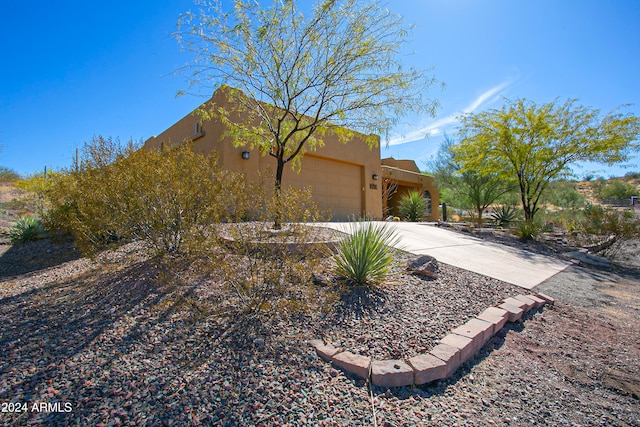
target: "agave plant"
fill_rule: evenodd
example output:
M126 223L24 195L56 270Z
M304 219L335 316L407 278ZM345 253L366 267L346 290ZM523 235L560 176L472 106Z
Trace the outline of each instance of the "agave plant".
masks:
M511 206L507 206L503 205L492 213L491 216L492 221L497 225L501 227L507 226L516 219L516 212L515 208Z
M334 256L336 264L336 274L349 284L359 286L368 286L378 284L385 278L389 271L389 267L393 260L391 246L398 244L399 239L394 229L383 223L365 222L367 223L351 223L351 233L340 241L337 252Z

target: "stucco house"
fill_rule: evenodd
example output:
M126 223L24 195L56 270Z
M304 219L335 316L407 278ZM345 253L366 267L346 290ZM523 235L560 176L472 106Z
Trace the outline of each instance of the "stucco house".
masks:
M324 146L314 151L307 151L302 158L299 172L286 166L283 176L283 185L291 185L298 188L311 187L313 197L322 209L332 212L332 220L345 220L362 217L381 219L387 215L396 213L396 206L401 195L410 189L414 189L430 197L432 210L426 217L431 220L438 220L438 192L431 177L421 174L412 160L381 159L379 144L371 148L358 133L347 144L341 143L335 135L328 135L323 138ZM244 174L248 180L258 179L258 171L275 170L275 160L269 156L261 156L258 149L250 150L246 147L234 147L230 136L224 136L225 130L223 123L214 120L202 122L195 110L160 134L145 141L144 148L152 149L193 140L195 150L206 154L218 152L220 167ZM208 102L222 107L228 102L221 89L217 89Z

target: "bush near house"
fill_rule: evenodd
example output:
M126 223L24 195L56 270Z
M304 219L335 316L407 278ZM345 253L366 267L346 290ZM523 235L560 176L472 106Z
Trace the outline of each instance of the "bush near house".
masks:
M133 240L140 240L147 244L156 256L179 254L197 246L206 237L211 224L219 223L223 217L239 215L244 205L238 198L244 195L240 177L218 167L216 158L195 153L188 144L161 150L137 150L133 142L123 146L109 138L95 137L83 150L85 155L77 170L61 173L49 179L46 194L48 205L45 220L50 229L72 234L79 248L88 254L94 254L105 247Z
M133 241L143 242L159 263L169 267L175 262L187 261L197 272L218 278L230 293L226 305L232 312L254 318L301 309L311 301L318 303L314 293L311 273L324 253L310 250L304 243L314 240L315 228L300 223L321 221L324 217L312 199L310 190L297 190L284 186L277 197L271 185L264 180L249 184L243 176L220 168L215 156L198 154L187 144L156 150L137 149L133 144L122 145L110 139L98 137L85 146L84 157L76 169L57 174L47 181L46 195L47 201L46 222L54 231L71 233L77 246L91 256L104 249ZM274 230L268 225L276 208L283 222L281 230ZM181 278L172 276L172 280L179 282Z

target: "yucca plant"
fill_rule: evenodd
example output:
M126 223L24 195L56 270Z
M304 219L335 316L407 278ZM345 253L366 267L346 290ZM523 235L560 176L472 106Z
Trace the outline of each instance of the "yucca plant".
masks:
M9 234L10 238L13 243L33 241L42 238L46 236L46 230L40 220L32 216L24 216L15 222L9 230Z
M399 239L394 229L386 224L368 222L364 223L352 223L350 233L339 242L337 252L334 256L336 267L335 271L339 278L344 279L349 285L364 286L376 285L381 282L389 272L389 268L393 260L391 246L398 244Z
M426 200L418 191L411 191L404 195L403 195L399 203L400 216L406 220L416 222L421 220L425 216L426 208Z
M539 236L541 229L540 225L532 221L523 221L518 223L515 229L515 232L518 237L523 240L535 240Z

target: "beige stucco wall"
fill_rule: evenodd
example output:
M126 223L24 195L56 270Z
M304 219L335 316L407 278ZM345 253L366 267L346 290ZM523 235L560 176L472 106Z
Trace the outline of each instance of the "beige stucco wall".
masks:
M374 180L374 174L378 177L382 176L379 144L371 148L364 140L364 135L357 134L352 140L345 144L341 143L335 135L327 135L323 140L324 146L313 152L307 152L302 159L302 166L299 173L287 165L283 174L283 185L291 185L299 188L311 186L314 198L321 208L333 211L333 220L346 220L352 217L366 216L375 219L382 218L382 179ZM158 148L163 144L170 145L181 143L186 140L194 140L194 149L205 154L218 153L220 166L233 171L244 173L248 180L257 180L258 171L275 171L277 161L271 156L261 156L257 149L250 150L246 147L235 147L230 137L221 138L225 130L221 122L209 121L199 124L200 117L192 112L157 136L149 138L144 145L145 149ZM217 90L210 101L219 106L225 106L226 98ZM249 151L249 160L242 159L242 151Z
M415 162L416 161L401 159L399 160L392 157L381 159L381 165L388 166L413 172L420 173L420 171Z
M346 144L339 142L336 135L327 135L323 140L325 146L304 154L299 172L287 165L283 174L283 184L301 188L311 186L314 198L321 208L333 212L332 220L346 220L355 217L382 218L384 209L388 208L394 214L401 195L413 188L422 193L429 191L432 203L432 211L427 220L438 220L439 192L432 177L422 174L413 160L380 159L379 143L371 148L365 141L365 135L357 134ZM194 149L205 154L217 153L221 167L244 174L250 180L257 180L259 171L265 174L275 174L276 162L272 156L261 156L257 149L251 150L247 147L234 147L233 140L228 136L221 138L225 131L224 125L216 120L200 123L200 117L194 110L159 135L148 139L144 145L145 149L160 148L162 144L170 146L189 140L194 140ZM207 103L213 103L218 106L229 106L222 89L218 89ZM398 185L398 191L387 201L383 201L383 190L390 180ZM249 159L242 159L242 151L249 151Z

